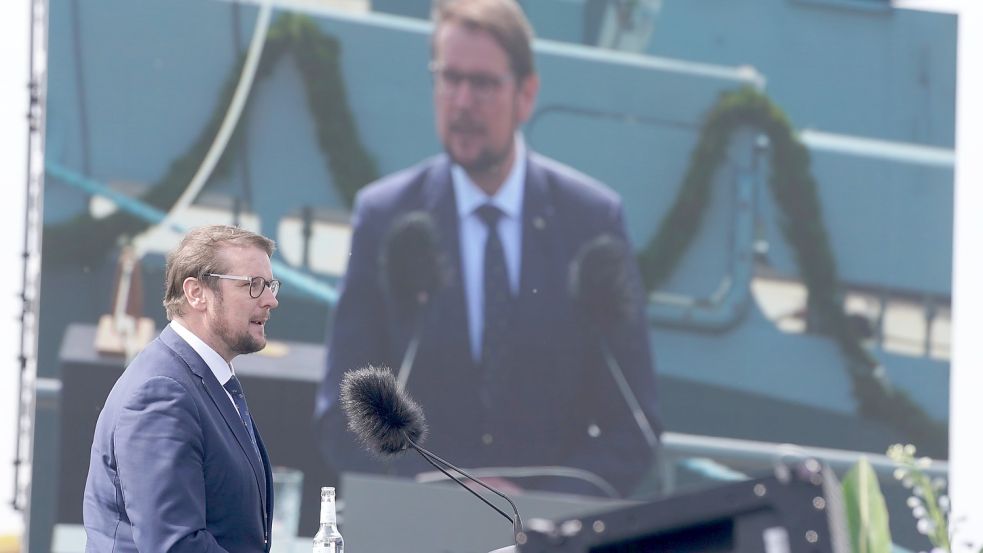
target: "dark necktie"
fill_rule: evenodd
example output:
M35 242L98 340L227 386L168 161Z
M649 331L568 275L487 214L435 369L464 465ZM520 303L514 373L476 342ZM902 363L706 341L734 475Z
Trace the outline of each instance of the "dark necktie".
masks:
M247 405L245 396L240 382L236 376L232 374L232 377L226 382L224 386L233 399L246 430L253 448L256 453L258 458L262 461L262 455L260 454L256 440L252 419Z
M481 365L487 377L498 369L505 354L506 342L505 337L509 328L511 308L513 301L504 253L498 230L498 222L504 214L500 209L490 204L485 204L477 209L476 213L487 226L488 232L484 255L483 294L483 328L481 354Z

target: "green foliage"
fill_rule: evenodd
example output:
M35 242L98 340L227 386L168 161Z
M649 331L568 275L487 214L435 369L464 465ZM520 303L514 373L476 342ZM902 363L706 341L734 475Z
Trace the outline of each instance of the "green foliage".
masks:
M274 66L288 53L294 57L304 78L309 108L316 126L318 143L336 186L341 190L343 198L351 205L358 188L378 178L378 170L375 162L362 144L349 107L340 65L341 47L335 38L324 35L310 17L284 13L269 27L254 86L270 75ZM121 236L132 236L147 229L151 223L120 210L104 218L96 219L86 211L63 223L44 227L44 262L49 263L78 265L92 263L111 250ZM191 180L204 158L221 124L236 88L245 58L244 54L231 70L225 81L211 117L186 152L174 161L162 179L151 187L139 200L166 212L176 201ZM242 153L239 148L228 148L222 155L211 178L215 179L227 174L235 158ZM240 144L244 126L241 119L229 144ZM248 113L248 102L242 117Z
M377 165L361 142L348 102L340 62L340 45L336 39L323 35L310 17L286 13L280 16L275 26L271 29L272 39L278 48L289 49L304 76L309 108L317 125L318 144L329 164L329 170L346 203L351 207L358 189L379 177ZM264 56L265 67L271 67L277 62L271 54L269 64Z
M809 326L835 340L844 357L861 413L899 429L911 440L935 456L944 456L948 450L946 426L929 417L922 408L903 391L894 390L883 378L883 370L861 342L861 337L854 332L844 309L835 260L825 228L816 183L811 173L809 152L796 135L784 112L765 95L751 87L725 92L708 114L677 197L656 233L638 256L646 289L653 292L666 281L698 232L710 198L712 180L725 158L727 147L734 132L743 128L757 129L768 138L771 148L769 188L782 217L780 224L785 239L793 249L801 277L808 291Z
M85 210L64 223L45 226L43 230L43 254L45 263L88 266L116 245L121 236L132 236L144 231L150 224L135 215L119 210L101 219L96 219ZM165 211L178 200L184 188L192 179L221 125L225 110L234 92L238 75L242 65L242 60L223 86L219 105L187 152L172 162L164 176L142 196L141 201L155 208ZM220 175L227 169L228 163L220 163L212 177Z
M868 460L864 457L848 472L843 481L842 488L853 553L891 553L892 547L887 508L875 473Z

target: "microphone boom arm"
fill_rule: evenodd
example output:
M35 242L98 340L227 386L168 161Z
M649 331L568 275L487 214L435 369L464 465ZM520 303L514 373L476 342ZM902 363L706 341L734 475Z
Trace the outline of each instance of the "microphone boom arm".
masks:
M404 437L411 446L427 461L450 479L456 482L512 523L513 527L513 538L522 532L522 524L516 505L508 496L473 477L466 472L419 445L404 433ZM472 489L466 486L457 478L448 473L444 467L450 468L469 480L502 498L510 504L514 514L513 518Z
M420 342L420 338L422 333L422 324L418 324L413 337L408 345L403 357L398 376L397 382L400 390L404 390L412 369Z
M602 337L601 344L602 352L609 370L618 387L620 393L627 404L636 423L650 449L655 450L659 447L659 440L637 398L631 389L617 360L611 351L606 341Z

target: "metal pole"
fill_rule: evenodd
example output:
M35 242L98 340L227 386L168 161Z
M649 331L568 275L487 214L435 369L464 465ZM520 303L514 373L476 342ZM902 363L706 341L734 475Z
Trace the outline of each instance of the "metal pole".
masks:
M38 273L40 269L41 230L45 115L48 0L26 0L30 2L28 80L29 93L27 147L27 176L25 190L25 212L22 256L21 323L19 362L17 426L14 465L12 508L24 513L25 529L21 550L30 551L30 498L31 478L22 476L22 471L33 464L33 438L36 373L38 288Z

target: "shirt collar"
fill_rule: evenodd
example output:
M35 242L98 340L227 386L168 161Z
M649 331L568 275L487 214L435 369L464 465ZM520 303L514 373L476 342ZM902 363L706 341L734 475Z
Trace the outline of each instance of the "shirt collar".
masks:
M514 143L515 154L513 165L502 186L494 196L489 196L472 181L465 170L457 164L453 165L451 169L453 185L456 199L458 214L462 219L471 215L479 207L485 204L490 203L502 210L506 217L517 218L521 215L527 161L526 156L526 148L521 133L516 132Z
M212 348L176 320L171 320L170 325L175 332L191 346L194 351L203 359L213 373L220 384L224 385L230 380L234 373L232 366L228 363Z

